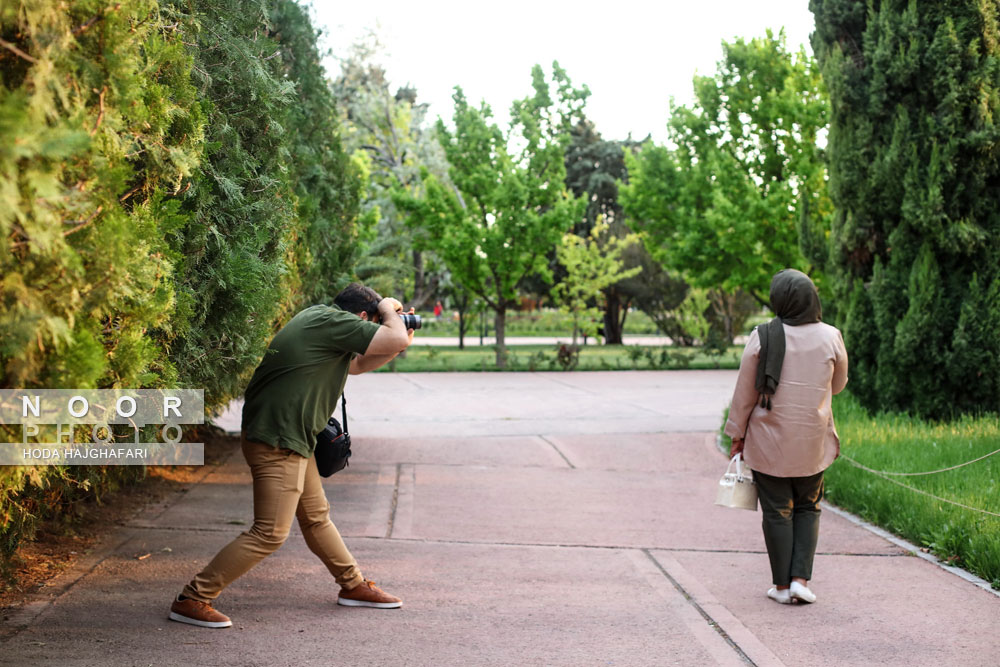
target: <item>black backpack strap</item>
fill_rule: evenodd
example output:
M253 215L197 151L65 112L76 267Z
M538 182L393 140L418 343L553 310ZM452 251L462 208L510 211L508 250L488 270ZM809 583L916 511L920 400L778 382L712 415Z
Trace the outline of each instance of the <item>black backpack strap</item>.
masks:
M342 393L342 407L343 427L343 431L346 435L348 432L348 425L346 409L346 395Z

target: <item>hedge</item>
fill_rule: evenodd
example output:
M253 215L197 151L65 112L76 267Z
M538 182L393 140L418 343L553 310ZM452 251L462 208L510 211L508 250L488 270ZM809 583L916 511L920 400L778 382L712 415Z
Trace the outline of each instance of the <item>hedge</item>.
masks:
M239 394L276 328L305 303L329 298L351 275L361 179L341 147L334 108L308 12L290 0L126 0L122 2L18 0L0 5L0 158L0 228L6 249L0 256L0 388L196 387L206 389L206 407L212 410ZM7 572L18 543L31 534L37 520L142 475L142 469L67 467L21 468L0 468L0 574ZM8 441L21 437L18 429L1 434Z

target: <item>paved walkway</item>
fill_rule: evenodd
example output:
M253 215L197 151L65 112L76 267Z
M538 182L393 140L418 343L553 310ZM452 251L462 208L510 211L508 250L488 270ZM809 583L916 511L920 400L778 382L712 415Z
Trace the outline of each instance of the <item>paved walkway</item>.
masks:
M379 374L350 378L348 397L356 454L351 466L326 482L335 520L367 575L406 601L401 611L337 608L336 587L296 531L278 552L224 592L217 605L235 619L233 630L203 630L165 621L169 599L194 572L251 521L251 498L247 468L237 453L181 495L131 521L100 551L55 583L54 594L10 616L0 648L0 664L13 665L746 665L995 665L1000 651L1000 599L828 511L824 516L813 584L819 603L781 607L764 597L770 576L756 513L718 508L711 503L725 460L714 446L713 435L735 380L733 371L465 374Z

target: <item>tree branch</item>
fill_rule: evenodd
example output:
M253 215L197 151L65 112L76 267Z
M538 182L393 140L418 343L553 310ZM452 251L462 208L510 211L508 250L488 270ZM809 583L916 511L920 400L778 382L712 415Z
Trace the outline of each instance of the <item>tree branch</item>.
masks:
M105 85L101 90L99 96L99 113L94 129L90 132L90 136L94 136L102 123L105 112L104 98L108 88Z
M99 205L97 209L84 221L71 229L64 232L63 235L65 237L78 231L90 225L103 210L103 205Z
M84 32L97 22L105 17L109 12L118 11L121 7L121 3L117 3L115 6L107 9L103 12L94 16L87 21L76 28L72 32L73 36L78 36Z
M15 45L0 38L0 46L7 49L16 55L33 64L37 64L38 60L24 52Z

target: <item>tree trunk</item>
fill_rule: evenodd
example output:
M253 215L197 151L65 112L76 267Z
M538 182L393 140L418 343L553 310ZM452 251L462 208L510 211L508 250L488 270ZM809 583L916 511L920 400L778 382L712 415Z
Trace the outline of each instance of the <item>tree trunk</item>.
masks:
M463 307L459 306L458 308L459 322L459 349L464 351L464 338L466 326L465 323L465 315Z
M613 287L604 292L606 300L606 306L603 315L605 344L609 345L622 343L624 317L620 315L622 308L620 295L617 290Z
M434 298L440 282L440 275L432 273L428 276L424 268L424 264L422 252L414 250L412 253L412 260L414 272L414 288L412 298L408 305L418 310L425 308L430 301Z
M496 310L495 323L496 345L496 362L497 368L504 369L506 368L507 357L505 341L505 333L506 303Z
M631 299L627 299L621 306L621 316L619 322L619 332L623 342L624 327L631 305Z
M423 303L417 303L418 299L422 300L426 299L424 287L424 272L422 252L417 250L412 250L412 262L414 274L414 285L413 296L410 307L417 308L422 307Z
M454 304L458 313L459 319L459 350L464 349L464 337L467 329L466 314L470 303L470 299L467 293L462 293L462 297L454 296Z

